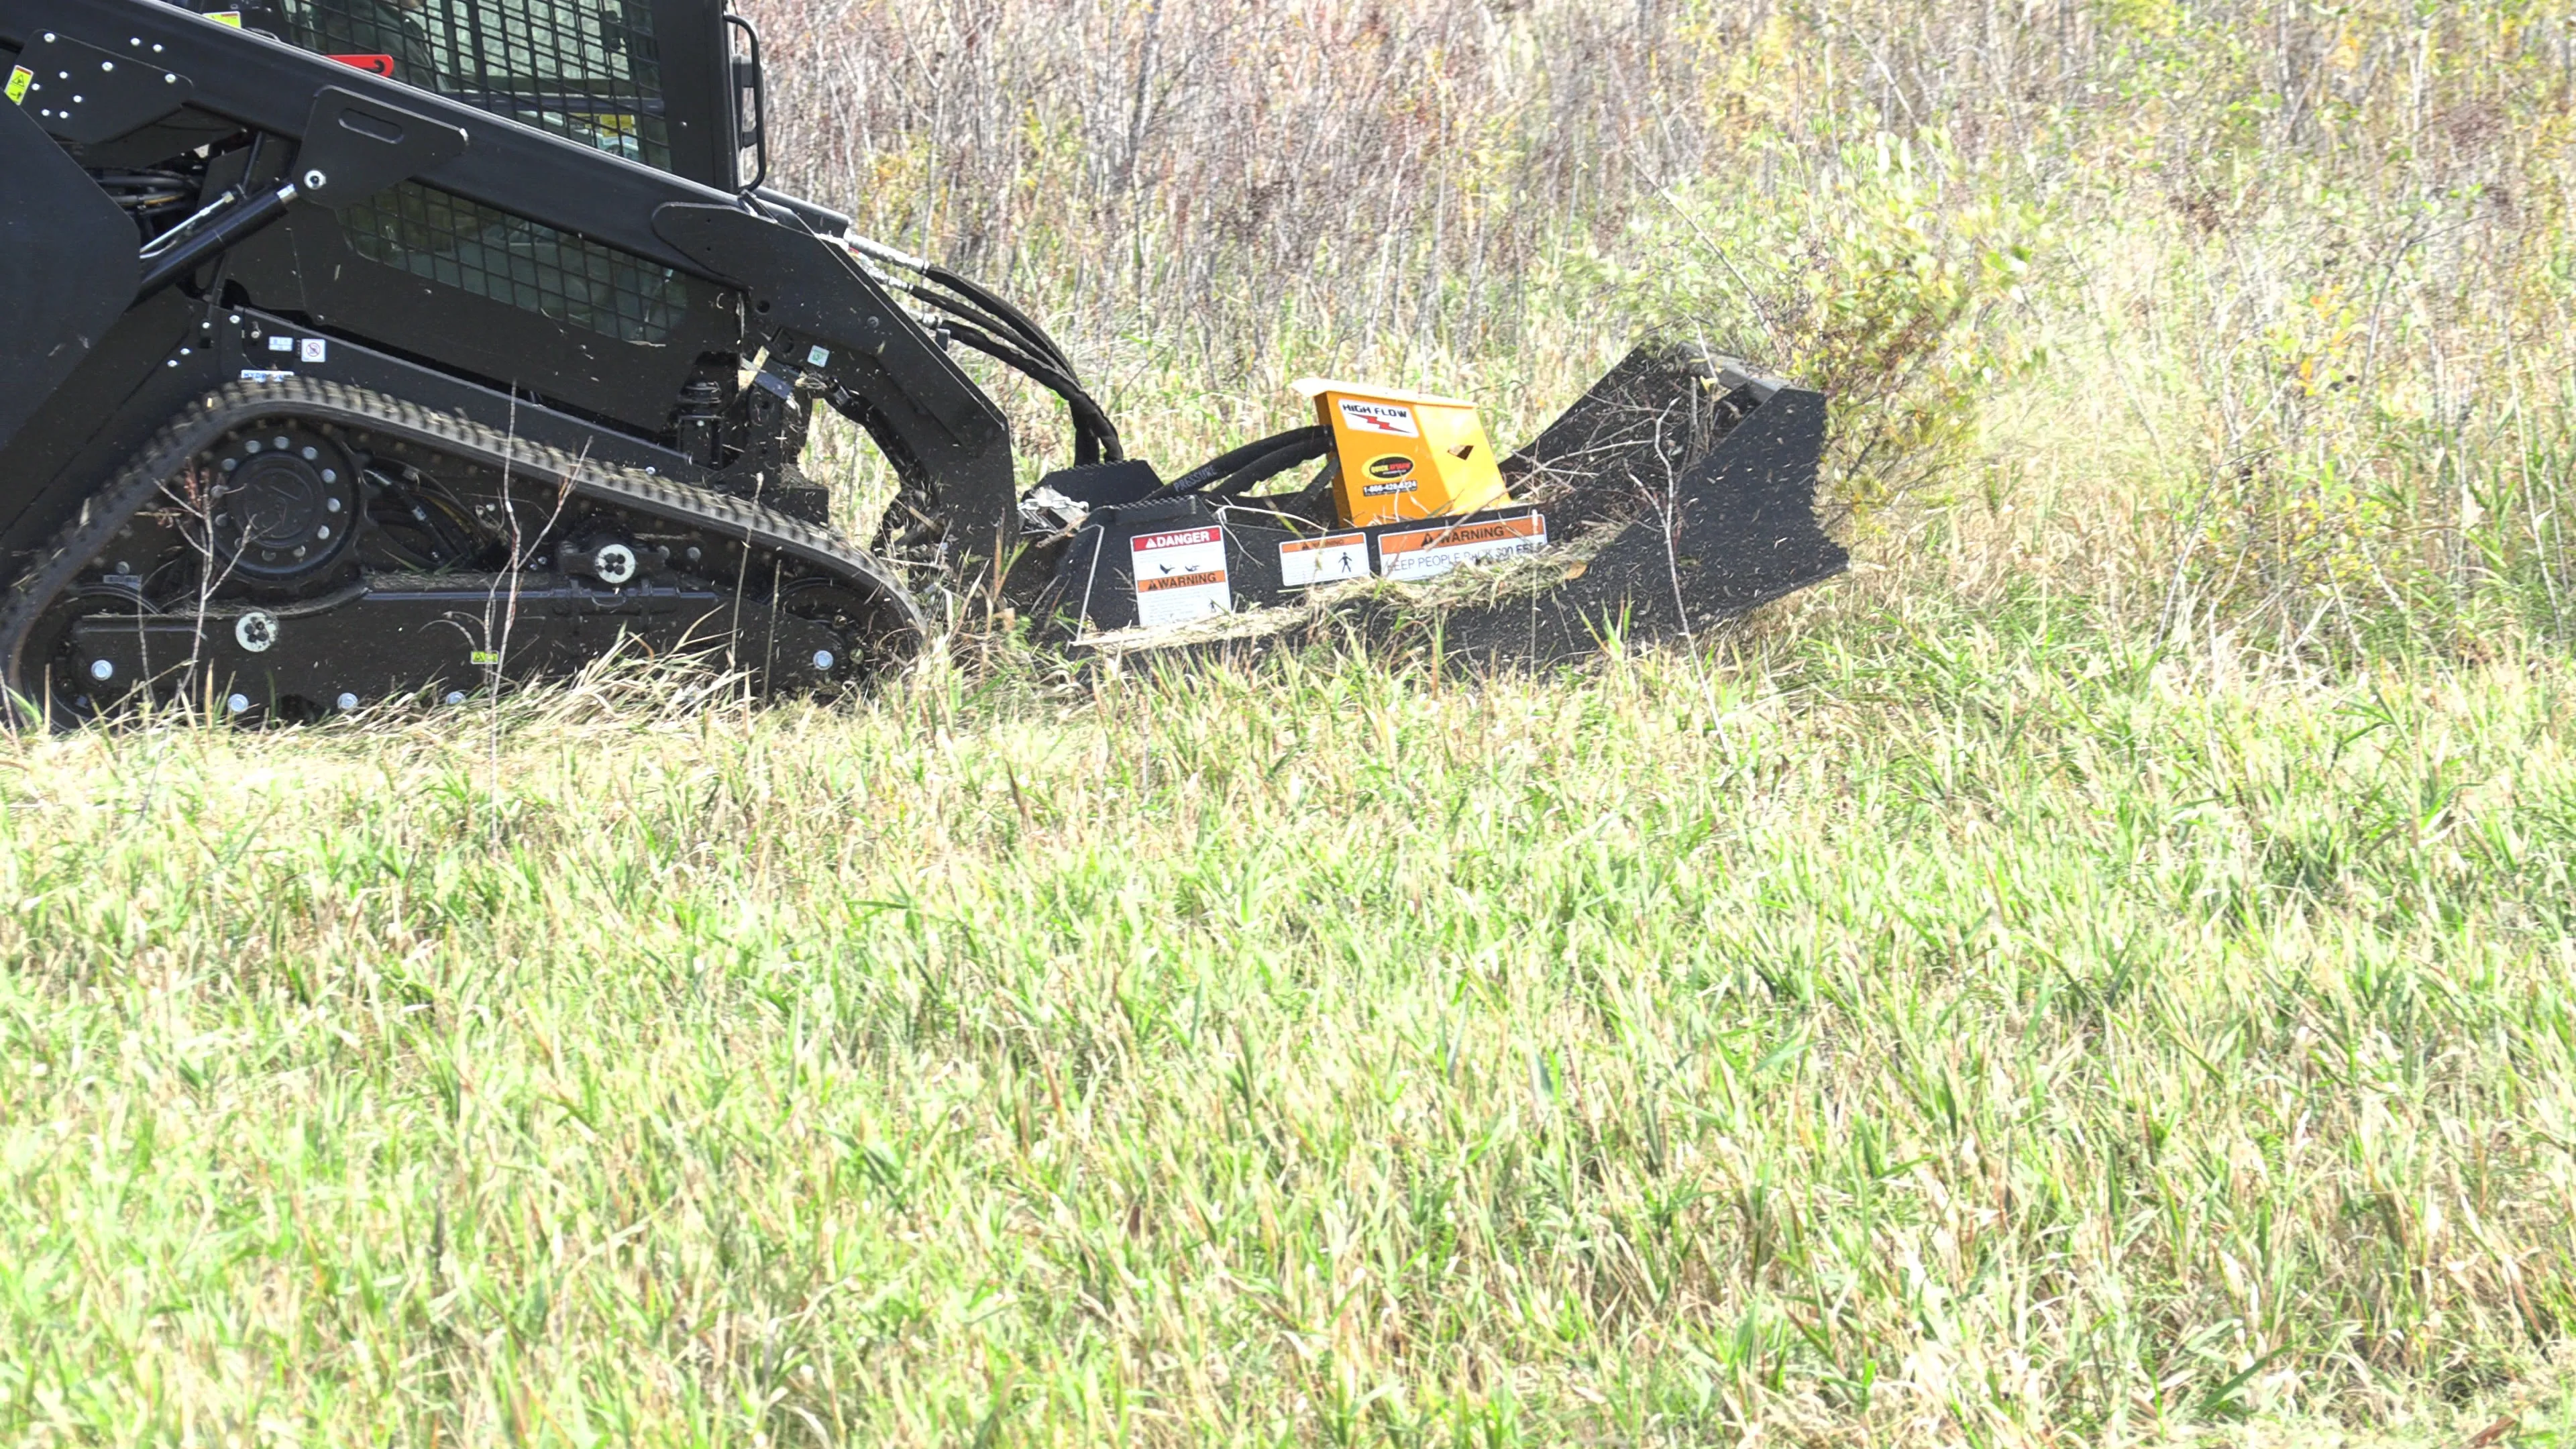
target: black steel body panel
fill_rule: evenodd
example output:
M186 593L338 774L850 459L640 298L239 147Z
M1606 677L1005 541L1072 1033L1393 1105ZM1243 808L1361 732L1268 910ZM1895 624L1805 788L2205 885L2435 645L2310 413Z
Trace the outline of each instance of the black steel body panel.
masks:
M332 209L365 201L388 188L464 156L470 140L463 128L424 117L412 108L386 104L379 98L361 97L339 86L327 86L316 94L298 159L305 199Z
M232 275L254 305L283 312L301 312L336 335L367 340L416 357L430 358L458 372L558 401L575 409L616 419L638 435L655 438L667 432L679 390L702 354L735 352L742 338L737 304L731 293L692 276L679 277L688 305L678 328L663 343L623 341L465 291L360 256L338 218L321 207L296 207L283 227L234 254Z
M0 288L12 334L0 346L0 448L15 434L76 369L131 303L138 274L136 225L34 121L16 106L0 105L0 232Z
M88 495L182 407L225 378L213 351L195 347L183 358L203 310L176 292L165 292L126 312L0 452L0 575L14 575L31 551L49 539L79 508Z
M187 615L101 615L73 627L80 656L106 663L105 679L174 683L191 676L214 700L239 691L249 706L268 710L290 700L329 710L344 692L365 703L432 690L485 688L506 667L512 680L569 674L626 641L633 655L720 654L737 639L758 640L785 680L820 685L829 674L810 667L819 650L839 657L851 647L828 627L706 585L644 583L612 591L550 572L483 578L371 575L357 595L315 605L254 611L238 607ZM236 624L253 611L265 616L258 649L247 648Z
M49 31L113 51L162 47L161 60L194 83L191 108L227 118L245 127L300 141L317 92L335 86L458 127L472 137L468 152L423 174L428 185L676 267L697 270L697 264L657 237L652 226L653 209L671 200L732 204L729 192L555 136L431 92L366 73L269 37L238 30L157 0L0 0L0 44L14 50Z
M94 145L117 138L169 117L185 105L194 87L190 79L143 56L121 55L57 32L40 34L22 50L16 63L32 73L19 106L56 138L74 145Z

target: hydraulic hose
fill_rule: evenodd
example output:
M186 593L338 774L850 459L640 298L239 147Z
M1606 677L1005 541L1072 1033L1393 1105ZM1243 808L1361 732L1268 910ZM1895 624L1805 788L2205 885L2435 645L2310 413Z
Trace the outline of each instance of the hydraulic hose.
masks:
M1019 334L1041 355L1050 359L1069 377L1075 376L1075 370L1067 354L1042 327L1013 305L988 289L944 268L933 265L923 268L921 274L931 282L954 292L1006 322L1010 330Z
M900 288L905 294L936 308L950 316L971 324L997 339L1032 354L1037 360L1078 381L1071 369L1060 365L1046 354L1035 352L1008 324L986 312L944 292L915 283L906 283Z
M1255 486L1282 472L1320 457L1331 450L1330 430L1317 428L1321 436L1299 437L1265 453L1203 490L1212 497L1236 497L1248 492Z
M196 187L187 177L168 171L92 171L93 180L128 212L157 212L185 204L195 193Z
M1228 450L1160 488L1150 497L1158 499L1208 492L1221 496L1233 496L1289 467L1323 455L1331 446L1331 429L1320 425L1312 425L1272 435Z
M1006 363L1065 399L1074 419L1076 464L1124 460L1123 444L1105 409L1084 389L1070 357L1048 333L1022 311L987 288L945 268L850 232L842 237L843 244L863 258L919 275L931 285L899 284L899 290L959 320L948 327L951 338ZM895 286L894 280L879 273L879 280Z
M1016 336L1037 353L1053 361L1068 377L1077 375L1068 355L1037 322L989 289L939 265L850 231L842 237L843 244L858 254L879 263L918 274L934 284L954 292L988 312L1004 325L991 330Z
M144 270L136 291L137 301L147 298L281 217L300 192L293 181L271 190L264 188L246 196L238 190L227 195L233 198L229 204L217 203L221 210L209 209L214 216L202 230L181 235L184 225L155 239L140 255Z
M989 339L1020 350L1024 357L1030 351L1019 334L1001 319L946 294L916 285L905 285L903 292L983 331ZM1122 459L1115 429L1108 425L1106 411L1087 393L1071 365L1040 353L1025 360L1055 372L1065 384L1079 392L1104 431L1110 447L1109 461ZM1047 385L1062 393L1063 388L1052 382ZM1077 414L1083 409L1076 405Z
M1256 440L1225 452L1165 484L1153 497L1160 498L1193 493L1244 463L1253 460L1291 434L1279 434Z
M1094 399L1063 372L966 321L950 322L947 331L953 340L1005 363L1062 397L1071 412L1075 431L1075 461L1077 465L1124 460L1124 451L1116 428Z

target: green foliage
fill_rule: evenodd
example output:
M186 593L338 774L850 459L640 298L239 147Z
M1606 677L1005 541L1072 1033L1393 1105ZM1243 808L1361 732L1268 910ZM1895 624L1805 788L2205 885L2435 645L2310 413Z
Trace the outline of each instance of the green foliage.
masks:
M1759 187L1736 177L1704 179L1665 193L1666 206L1637 214L1622 252L1634 261L1604 264L1578 277L1580 285L1608 285L1646 328L1700 338L1827 392L1831 403L1827 496L1864 514L1949 474L1975 452L1982 402L2045 364L2045 352L2028 327L2028 281L2048 235L2040 211L1966 175L1937 133L1909 139L1881 134L1815 161L1778 146L1752 151Z

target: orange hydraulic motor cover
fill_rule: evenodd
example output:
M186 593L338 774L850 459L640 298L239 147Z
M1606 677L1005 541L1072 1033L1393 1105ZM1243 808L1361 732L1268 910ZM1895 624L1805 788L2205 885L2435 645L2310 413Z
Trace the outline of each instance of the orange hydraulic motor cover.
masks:
M1459 515L1510 503L1495 453L1471 402L1326 379L1307 378L1293 385L1315 403L1319 423L1331 429L1338 468L1334 491L1343 523L1352 527Z

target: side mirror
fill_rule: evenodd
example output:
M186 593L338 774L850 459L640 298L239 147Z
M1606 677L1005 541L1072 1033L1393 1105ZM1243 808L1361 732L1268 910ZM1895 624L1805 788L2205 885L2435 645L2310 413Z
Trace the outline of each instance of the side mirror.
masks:
M747 18L727 13L725 23L742 37L745 48L734 53L730 59L731 107L735 148L735 172L741 191L748 193L765 185L769 164L765 128L765 92L758 30ZM749 180L744 180L741 156L744 151L754 152L755 160Z

